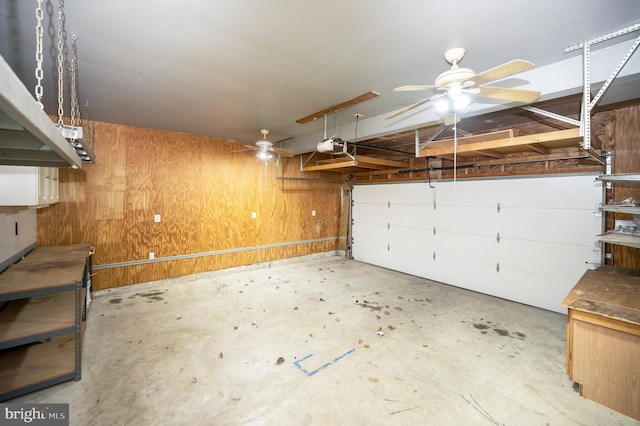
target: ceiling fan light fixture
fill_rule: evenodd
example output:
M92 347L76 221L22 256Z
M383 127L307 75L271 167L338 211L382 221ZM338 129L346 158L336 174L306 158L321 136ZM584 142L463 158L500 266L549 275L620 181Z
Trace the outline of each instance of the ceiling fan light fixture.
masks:
M453 102L453 106L456 112L457 111L461 111L468 107L471 103L471 99L468 95L464 94L463 94L454 99Z
M437 101L435 106L438 111L442 113L449 111L449 101L443 98Z
M267 151L261 151L256 154L256 155L258 158L265 161L270 159L274 156Z

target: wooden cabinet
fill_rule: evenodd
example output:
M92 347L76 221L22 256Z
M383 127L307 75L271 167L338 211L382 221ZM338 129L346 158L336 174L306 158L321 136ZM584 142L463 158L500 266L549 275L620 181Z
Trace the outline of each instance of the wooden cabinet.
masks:
M0 206L24 206L37 207L44 206L59 202L59 172L58 168L44 167L20 166L0 166Z
M602 266L594 270L587 271L565 298L561 305L568 308L567 343L567 373L571 380L579 384L581 395L636 419L640 419L640 271L606 266Z
M82 338L86 313L86 292L90 290L91 270L91 246L87 244L62 246L38 247L23 259L0 274L0 402L8 399L68 380L79 380L81 376L81 360Z

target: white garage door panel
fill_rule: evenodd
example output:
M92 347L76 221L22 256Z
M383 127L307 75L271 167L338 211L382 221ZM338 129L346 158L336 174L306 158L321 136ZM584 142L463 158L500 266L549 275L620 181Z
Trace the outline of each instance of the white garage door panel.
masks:
M353 199L356 204L363 202L384 204L386 205L393 193L395 185L381 184L383 185L359 185L353 194Z
M501 270L499 274L502 285L503 295L499 297L529 305L565 314L567 313L566 308L561 307L560 303L575 284L577 280L571 280L541 275L521 273L521 271Z
M365 223L354 223L353 230L353 237L354 243L364 243L378 245L387 247L388 242L387 228L386 225L371 224Z
M569 209L573 209L579 206L583 208L596 208L601 193L602 183L594 181L597 174L588 174L590 175L545 177L503 180L500 182L502 186L501 206Z
M389 267L389 253L386 246L376 245L364 243L354 243L353 247L354 257L355 260L361 261L384 267Z
M594 215L594 210L575 210L506 208L500 212L500 231L501 237L508 238L555 242L569 244L592 245L596 235L601 232L601 217Z
M355 259L426 278L558 312L564 312L559 304L584 271L596 265L602 259L595 237L601 232L601 217L594 215L603 194L601 184L594 182L596 174L589 175L491 179L473 181L435 182L435 190L424 184L355 185L354 189L353 228L353 254ZM433 199L437 207L433 211Z
M501 239L498 256L501 268L509 269L555 277L578 280L595 259L594 246L590 247L518 240Z
M470 207L440 206L436 207L436 231L445 231L462 233L466 233L472 235L496 235L498 231L498 221L499 217L496 209L491 207Z
M353 206L353 218L355 222L378 224L383 224L386 226L389 220L389 207L385 204L357 204Z
M400 227L392 227L389 233L389 243L392 249L399 249L421 253L425 253L432 254L434 246L434 238L432 230Z
M433 228L433 223L435 215L432 205L422 205L392 204L389 210L389 220L392 226L396 225L420 228Z
M448 258L436 255L432 270L433 275L428 278L441 282L463 288L484 293L485 294L498 295L499 291L498 274L496 273L495 266L491 266L464 261L464 260Z
M431 254L419 253L420 252L402 250L391 247L390 253L390 260L393 266L393 269L405 273L422 277L430 273Z
M435 237L435 252L437 258L441 256L463 260L464 259L474 263L480 263L494 266L498 261L498 246L495 237L489 237L485 236L437 232Z
M480 180L478 181L437 182L435 190L435 200L437 205L460 206L476 206L495 207L499 198L500 192L500 188L495 185L501 181L495 180L490 181ZM488 186L487 182L492 182Z
M404 184L389 185L391 186L392 190L387 192L389 199L387 200L391 202L392 207L396 204L417 204L432 205L432 197L427 184L421 183L408 183Z

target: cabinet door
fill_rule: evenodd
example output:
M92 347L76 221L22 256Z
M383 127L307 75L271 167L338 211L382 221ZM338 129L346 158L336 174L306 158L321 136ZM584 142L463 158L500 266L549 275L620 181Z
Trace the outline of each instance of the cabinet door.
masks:
M58 168L23 166L0 166L0 206L42 206L57 202L59 198L58 193Z

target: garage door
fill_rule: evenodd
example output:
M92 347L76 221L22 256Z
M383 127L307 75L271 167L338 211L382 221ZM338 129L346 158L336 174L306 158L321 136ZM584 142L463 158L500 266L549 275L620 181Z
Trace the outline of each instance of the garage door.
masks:
M601 182L596 180L596 174L476 180L440 181L431 184L417 183L355 185L353 192L353 256L357 260L557 312L567 312L558 304L587 269L597 266L602 258L597 236L602 231L602 217L598 210L603 194Z

